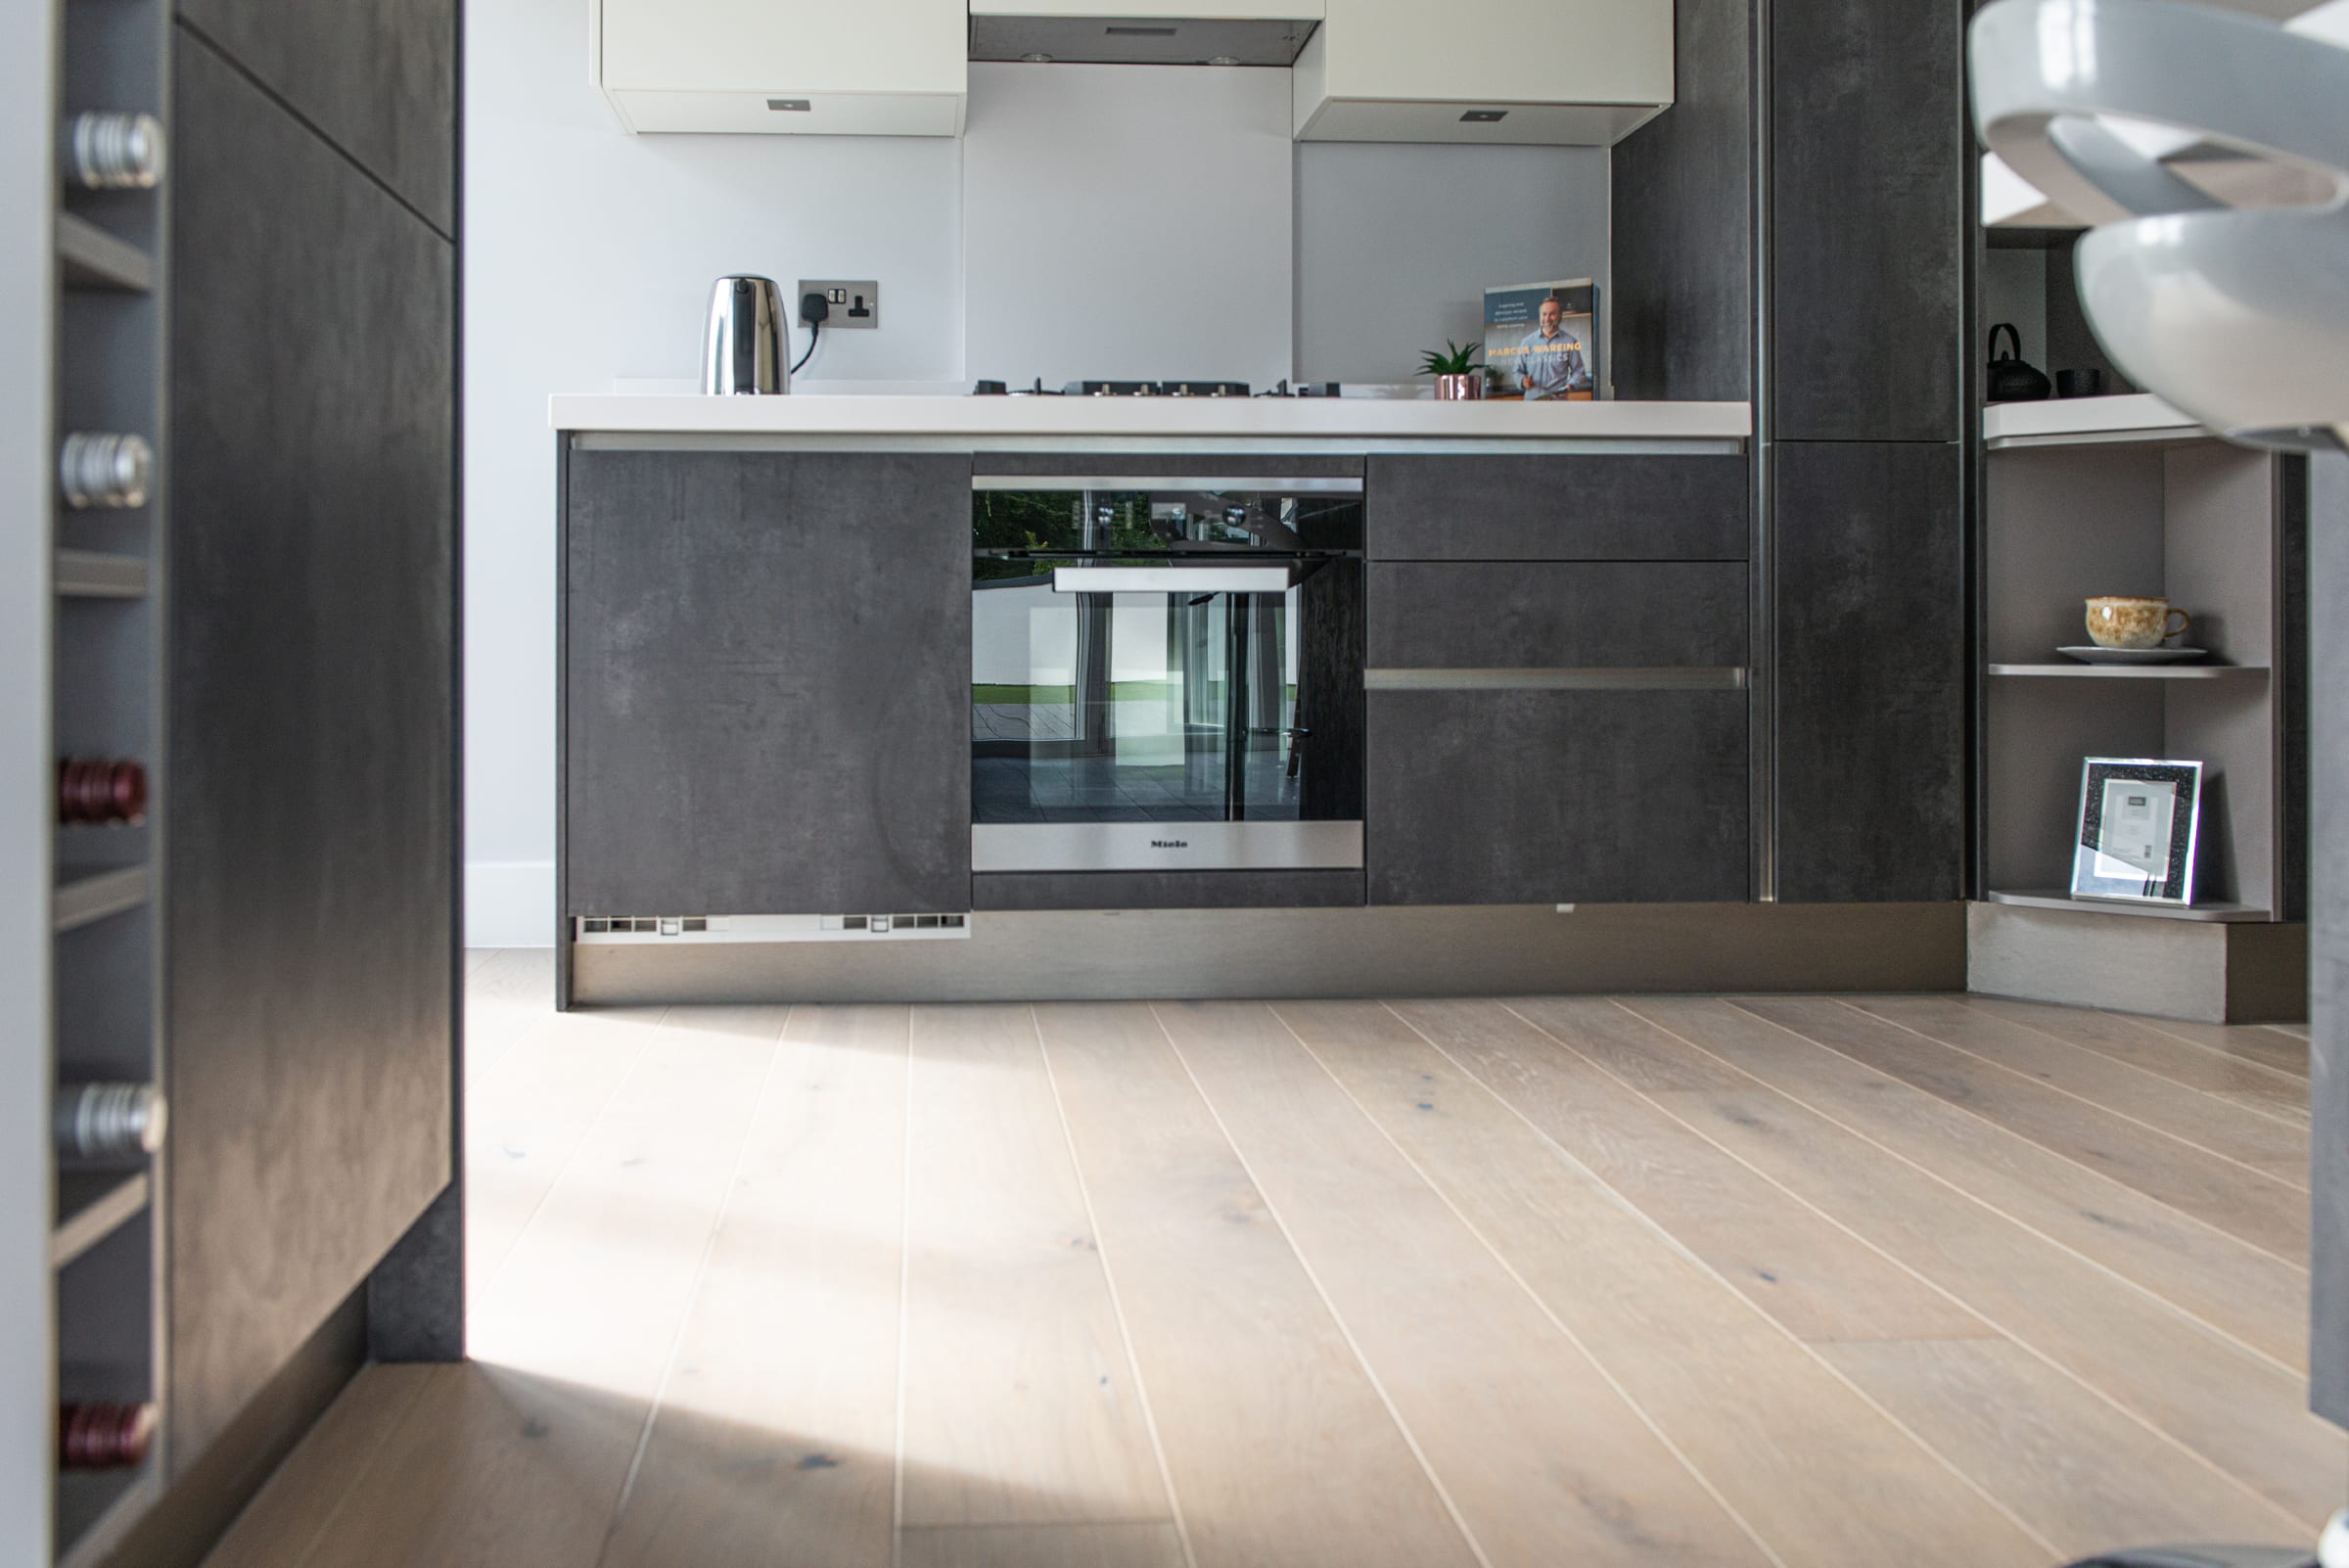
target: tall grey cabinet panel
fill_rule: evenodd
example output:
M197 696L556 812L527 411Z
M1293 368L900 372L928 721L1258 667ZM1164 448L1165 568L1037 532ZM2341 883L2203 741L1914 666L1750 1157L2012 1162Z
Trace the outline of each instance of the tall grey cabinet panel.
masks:
M970 908L970 458L944 455L570 451L564 593L564 916L958 912Z
M1753 393L1752 0L1678 0L1675 28L1676 101L1671 109L1617 145L1612 154L1612 331L1615 394L1626 399L1744 401Z
M456 168L458 0L345 0L339 4L290 6L270 0L177 0L181 23L206 38L447 236L456 231Z
M455 926L455 259L452 246L194 33L176 42L171 422L174 428L169 902L171 1434L175 1467L185 1469L352 1292L452 1177Z
M1774 436L1779 440L1948 441L1961 435L1964 246L1963 15L1958 0L1773 0L1772 7L1773 125L1771 229L1773 241L1771 331Z
M1787 902L1944 901L1961 897L1964 827L1966 640L1960 473L1962 447L1930 443L1783 443L1775 449L1778 894Z
M2342 782L2349 779L2349 458L2327 457L2310 462L2311 878L2312 1080L2314 1227L2313 1407L2327 1419L2349 1426L2349 791Z

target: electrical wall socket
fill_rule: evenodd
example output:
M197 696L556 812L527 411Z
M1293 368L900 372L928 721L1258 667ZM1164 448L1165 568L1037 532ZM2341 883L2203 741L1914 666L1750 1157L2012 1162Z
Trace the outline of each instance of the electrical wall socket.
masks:
M822 325L825 330L875 328L879 323L879 302L878 282L869 280L800 280L794 302L804 301L809 294L822 295L829 302L829 313ZM803 303L802 325L806 324Z

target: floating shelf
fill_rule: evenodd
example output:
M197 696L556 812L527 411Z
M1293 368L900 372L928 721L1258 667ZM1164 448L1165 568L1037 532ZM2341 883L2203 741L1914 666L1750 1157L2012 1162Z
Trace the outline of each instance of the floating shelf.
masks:
M143 1171L126 1176L119 1173L63 1175L57 1180L57 1222L51 1245L52 1268L64 1268L149 1207L153 1187L148 1174Z
M2211 433L2195 420L2155 395L2136 394L2001 403L1984 408L1981 434L1990 450L2100 444L2172 442L2211 438Z
M2060 664L1990 664L1987 672L1995 677L2064 678L2203 681L2249 677L2265 680L2273 673L2267 667L2251 666L2180 664L2165 666L2097 666L2068 662Z
M2061 891L1989 892L1985 897L1988 902L2020 907L2062 910L2133 918L2151 918L2199 923L2264 923L2273 920L2272 911L2239 904L2209 902L2185 906L2076 899Z
M54 930L63 934L143 905L150 898L152 881L148 868L137 866L83 874L67 873L53 895Z
M68 288L131 293L149 293L155 284L155 264L146 253L70 211L57 213L57 249L64 280Z
M144 558L105 552L61 549L56 552L54 571L55 592L69 597L126 598L142 597L149 591L150 574Z

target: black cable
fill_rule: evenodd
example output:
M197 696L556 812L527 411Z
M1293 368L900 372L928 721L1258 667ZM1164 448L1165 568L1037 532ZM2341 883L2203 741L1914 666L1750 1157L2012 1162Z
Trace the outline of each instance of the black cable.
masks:
M791 366L790 374L796 376L805 366L815 350L820 334L820 322L812 322L810 326L810 338L808 346L798 362Z

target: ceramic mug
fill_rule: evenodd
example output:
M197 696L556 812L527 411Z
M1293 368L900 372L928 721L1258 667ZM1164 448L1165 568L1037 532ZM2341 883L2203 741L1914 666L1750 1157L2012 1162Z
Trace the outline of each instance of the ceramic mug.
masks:
M2165 598L2098 597L2086 600L2086 627L2093 641L2100 647L2138 650L2154 648L2170 638L2182 635L2192 625L2191 617L2182 609L2173 608ZM2169 624L2172 618L2177 619L2177 625Z

